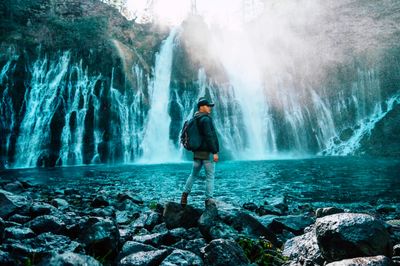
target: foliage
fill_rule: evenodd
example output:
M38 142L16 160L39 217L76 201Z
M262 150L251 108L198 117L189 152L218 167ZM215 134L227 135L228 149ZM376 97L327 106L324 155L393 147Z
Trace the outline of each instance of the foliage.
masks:
M253 263L264 266L271 265L283 265L289 259L282 255L282 251L279 249L274 247L271 242L261 237L257 240L242 236L237 241L244 251L247 258Z

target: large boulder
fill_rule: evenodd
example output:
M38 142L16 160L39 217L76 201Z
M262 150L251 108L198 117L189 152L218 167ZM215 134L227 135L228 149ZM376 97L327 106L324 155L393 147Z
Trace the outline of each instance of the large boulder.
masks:
M389 234L383 222L367 214L349 213L340 213L322 217L324 218L318 218L315 225L317 241L323 256L328 262L338 260L350 258L371 256L382 255L391 256L392 248Z
M188 205L184 207L177 203L171 202L167 202L164 207L163 218L166 225L168 229L171 229L179 227L189 228L194 227L198 225L198 221L201 215L201 211Z
M13 193L0 189L0 207L1 205L0 212L0 217L2 218L6 218L15 212L20 208L29 204L29 202L26 197L21 196L13 194Z
M284 249L282 253L283 256L288 257L291 262L297 264L302 264L306 261L312 261L316 265L322 265L324 260L321 254L316 238L315 231L311 231L299 236L293 238L288 240L284 245Z
M45 266L49 265L56 266L66 266L70 265L83 266L101 266L102 264L91 256L84 255L71 252L64 252L66 253L58 254L55 253L50 256L42 261L39 265L40 266Z
M158 265L167 257L170 252L165 249L160 250L148 251L143 251L131 254L121 259L118 265L121 266L145 266Z
M389 266L393 265L389 257L383 256L374 256L372 257L360 257L338 261L332 262L333 263L329 263L325 266Z
M181 250L176 249L178 250L175 250L162 262L160 266L202 266L203 262L201 258L195 254L189 251Z
M210 242L204 249L205 252L204 257L204 262L206 265L213 266L234 265L238 266L245 265L249 265L250 263L241 247L236 242L232 240L221 239L217 239Z
M133 241L127 241L123 246L121 251L119 255L121 259L122 258L125 257L131 254L144 251L152 251L156 250L153 246L144 244L139 242Z
M59 233L64 232L65 227L65 223L59 218L55 216L49 215L43 215L35 218L27 223L26 222L26 226L30 227L34 232L38 234L46 232Z
M22 239L31 238L36 236L35 234L30 228L18 226L13 226L5 229L4 233L4 237L7 239Z

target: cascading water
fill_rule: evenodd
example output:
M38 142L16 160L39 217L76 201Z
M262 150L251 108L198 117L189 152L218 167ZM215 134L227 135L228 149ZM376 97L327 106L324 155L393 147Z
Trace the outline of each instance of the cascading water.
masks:
M143 155L140 160L141 162L152 163L156 163L180 160L179 153L169 136L169 131L171 119L170 115L168 113L168 109L170 90L171 69L173 56L174 42L177 31L177 29L172 29L167 39L163 41L160 51L156 56L156 59L154 71L154 78L149 88L149 95L151 104L151 108L148 115L144 137L142 145Z

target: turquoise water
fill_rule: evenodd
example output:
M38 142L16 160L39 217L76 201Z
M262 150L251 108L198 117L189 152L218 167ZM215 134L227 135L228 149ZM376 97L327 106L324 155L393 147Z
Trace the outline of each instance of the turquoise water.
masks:
M285 195L290 203L308 203L325 206L330 205L342 205L367 204L371 206L382 203L400 203L400 159L378 159L347 157L324 157L310 159L255 161L232 161L216 163L215 197L220 201L239 206L245 202L254 202L258 204ZM135 165L117 165L107 166L103 165L55 168L49 169L24 169L4 170L0 172L0 176L3 181L17 179L45 185L58 189L72 187L94 193L104 189L112 194L127 190L135 193L145 200L161 202L169 200L178 201L186 179L191 169L191 163L182 163L178 164ZM195 205L203 204L204 194L204 178L200 178L194 185L190 200Z

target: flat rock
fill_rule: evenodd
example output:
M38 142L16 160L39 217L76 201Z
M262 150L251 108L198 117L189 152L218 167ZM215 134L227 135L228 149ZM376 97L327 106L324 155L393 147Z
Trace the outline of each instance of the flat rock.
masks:
M190 265L197 266L202 266L203 262L201 258L195 254L189 251L181 250L174 250L161 264L160 266L192 266Z
M1 218L5 218L9 216L15 212L18 209L29 204L29 202L26 197L16 195L8 191L0 189L0 207L1 205L0 212L0 216Z
M233 265L237 266L244 265L248 265L250 264L241 247L236 242L232 240L221 239L217 239L211 241L204 249L205 252L204 257L204 264L212 266L229 265Z
M57 208L47 203L41 202L34 202L30 208L30 214L33 218L34 217L51 214L53 212L57 211Z
M274 219L274 222L281 224L282 228L283 228L297 235L304 233L304 229L315 222L314 218L304 215L287 215L289 216L284 216L278 217Z
M168 250L164 249L163 250L145 251L138 252L127 256L120 260L120 261L118 265L121 266L143 266L158 265L168 256L170 252Z
M66 266L70 265L83 266L101 266L102 264L98 261L92 257L87 255L79 254L71 252L64 252L66 253L58 254L53 254L49 257L43 260L44 261L39 264L39 266L45 266L49 265L56 266Z
M34 232L38 234L46 232L59 233L63 231L65 227L65 223L59 218L51 215L43 215L35 218L27 223L26 222L26 226L30 227Z
M284 244L284 248L282 254L283 256L288 257L291 262L296 264L297 263L302 264L300 263L306 259L311 261L317 265L322 265L324 260L318 245L315 233L315 231L311 231L302 235L294 237L295 238L290 239Z
M196 209L189 205L183 208L180 204L172 202L167 202L164 207L163 218L166 225L168 229L174 229L172 228L182 227L186 228L195 227L198 225L198 221L201 215L201 211L198 209Z
M359 257L355 258L347 259L326 264L326 266L389 266L393 265L391 261L388 257L384 256L373 256L371 257Z
M325 208L318 208L316 211L316 217L319 218L329 215L340 213L342 213L345 211L341 208L333 207L327 207Z
M133 241L127 241L123 246L121 251L119 255L122 258L127 256L131 254L143 251L152 251L156 250L153 246L144 244L139 242Z
M7 240L9 238L18 239L22 239L31 238L36 236L35 234L30 228L18 226L19 227L9 227L4 230L4 236Z

